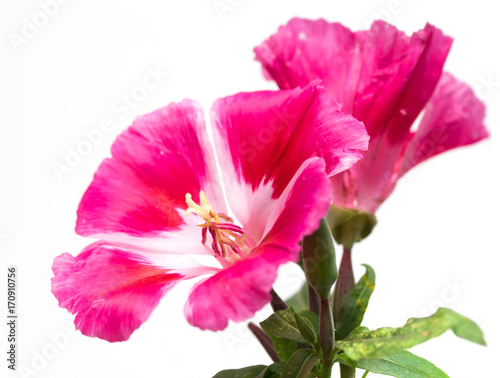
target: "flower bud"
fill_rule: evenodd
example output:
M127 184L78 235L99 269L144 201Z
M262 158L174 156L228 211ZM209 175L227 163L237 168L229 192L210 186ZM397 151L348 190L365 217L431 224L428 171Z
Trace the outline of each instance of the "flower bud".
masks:
M323 218L318 229L311 235L304 238L303 247L303 264L306 277L308 283L316 292L320 298L325 299L329 298L331 293L331 289L338 276L334 246L330 230L325 219Z

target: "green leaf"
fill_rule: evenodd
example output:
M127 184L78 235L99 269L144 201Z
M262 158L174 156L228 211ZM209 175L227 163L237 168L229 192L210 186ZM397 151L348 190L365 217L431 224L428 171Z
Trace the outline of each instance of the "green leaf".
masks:
M286 364L285 362L279 362L273 364L269 366L256 377L257 378L280 378L283 370Z
M285 338L301 343L308 343L306 339L302 335L298 327L294 316L294 312L292 308L288 308L288 309L275 312L275 313L262 322L260 324L263 330L269 335L281 338Z
M403 327L397 328L384 327L369 332L365 327L358 327L343 341L337 342L336 347L343 350L353 360L382 358L410 348L440 335L450 328L457 336L485 346L482 330L471 320L449 309L441 308L431 316L424 318L411 318Z
M336 325L336 338L340 340L344 339L355 328L361 325L370 298L373 292L375 285L375 271L368 265L364 264L366 271L356 285L344 298L341 305L340 314L340 320Z
M315 366L317 362L319 362L321 358L320 355L311 349L299 349L294 353L286 364L281 375L282 378L288 377L293 378L306 378Z
M312 325L314 330L315 330L316 334L319 334L319 315L314 312L310 310L304 310L306 311L301 311L299 314L300 316L308 319Z
M220 372L213 376L213 378L254 378L260 374L267 367L264 365L256 365L238 369L224 370Z
M295 312L299 313L305 310L308 310L308 286L307 282L305 282L301 289L298 292L284 302L288 305L288 306L293 308Z
M357 362L357 367L375 373L387 375L402 378L422 378L426 377L437 378L449 378L449 376L430 362L425 359L415 355L407 351L405 351L380 359L376 359L370 360L366 359L362 359Z
M313 326L311 322L306 318L301 316L294 312L294 316L299 330L305 339L313 346L316 341L316 334L313 328Z
M274 345L274 348L281 362L282 361L288 361L291 356L298 349L298 345L295 341L285 338L281 338L270 335Z
M339 353L341 354L337 354L334 360L335 363L339 362L340 363L344 365L349 366L353 368L356 368L357 362L352 360L344 353Z

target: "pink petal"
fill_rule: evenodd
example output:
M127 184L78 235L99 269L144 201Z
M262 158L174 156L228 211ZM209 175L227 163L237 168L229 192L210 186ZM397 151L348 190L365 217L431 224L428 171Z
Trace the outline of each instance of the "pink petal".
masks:
M317 79L321 79L327 92L333 95L342 105L344 111L352 113L352 109L357 81L360 74L360 49L355 34L339 23L328 23L324 20L315 21L295 18L279 28L278 32L255 49L256 59L261 62L266 79L274 79L281 89L292 89L298 86L304 86Z
M438 29L428 24L425 28L409 37L395 28L383 22L376 22L367 34L360 32L359 36L365 38L365 49L362 60L369 63L364 64L360 78L362 82L358 91L353 115L364 122L369 133L373 138L377 135L386 134L381 144L388 140L387 145L391 145L406 139L408 131L416 118L429 99L440 77L444 63L452 43L452 39L446 36ZM380 144L377 148L384 148Z
M268 216L259 216L252 221L265 224L265 234L261 243L250 252L246 257L197 285L193 290L185 307L185 313L189 323L202 329L221 330L227 326L228 320L239 321L247 319L269 302L269 294L277 273L279 265L291 261L297 261L300 248L299 243L305 235L311 234L319 225L319 221L326 213L329 207L329 183L324 173L325 165L323 159L313 158L304 163L278 199L269 202L268 206L272 209Z
M53 265L52 292L58 300L60 306L75 314L75 325L85 336L96 337L112 342L127 340L130 336L149 316L160 300L177 282L203 273L199 266L194 266L183 274L156 265L151 261L137 254L101 243L94 243L86 248L75 258L66 252L55 259ZM205 270L211 272L210 267Z
M228 324L228 320L242 321L251 317L266 304L269 303L271 288L276 276L279 265L290 261L298 260L296 256L279 248L269 246L260 253L244 258L228 268L207 279L200 282L194 287L189 297L184 310L186 318L190 324L197 327L214 331L225 329Z
M213 155L206 132L201 109L194 101L185 100L180 103L174 103L147 115L137 118L133 125L118 137L112 148L113 157L104 161L96 173L79 206L76 230L80 235L87 236L122 233L130 236L157 237L161 232L178 231L186 223L182 210L186 208L185 195L191 192L195 201L199 201L199 190L204 190L211 202L222 213L226 207L217 181Z
M409 37L394 27L382 21L375 21L369 31L353 32L338 23L330 24L323 20L314 21L298 19L293 19L255 50L257 58L282 89L304 86L317 79L322 80L327 92L341 103L344 111L364 122L369 134L372 138L387 131L391 133L391 139L405 138L400 134L403 129L408 129L430 96L437 82L451 44L451 38L444 36L441 31L430 25Z
M474 94L470 87L464 83L457 80L451 75L444 72L435 91L425 110L424 116L417 130L404 153L400 176L404 174L415 165L433 156L450 149L471 144L488 137L488 133L483 123L485 115L485 106Z
M299 251L298 244L304 236L312 234L319 226L320 219L326 215L330 205L330 182L324 174L324 160L317 158L312 158L304 162L284 191L273 206L266 225L265 234L261 242L261 246L274 245L279 245L290 250Z
M381 21L374 22L370 30L354 33L339 24L328 24L324 20L314 21L294 19L256 49L257 58L282 89L300 85L305 86L312 80L321 79L328 93L339 100L345 110L364 123L371 138L369 150L363 153L363 159L347 172L332 178L334 204L344 207L355 207L365 211L374 212L391 191L396 179L402 153L407 143L411 125L431 96L436 86L452 41L439 30L430 25L409 37L389 24Z
M321 156L326 160L326 170L329 176L351 167L360 157L359 149L367 149L368 138L363 125L350 116L340 112L340 106L330 97L325 94L323 88L313 84L304 88L286 91L242 93L216 101L212 109L212 117L215 128L216 148L221 162L232 162L231 166L223 166L224 173L232 180L247 184L254 190L262 183L272 182L274 190L273 197L277 199L303 162L310 157ZM231 181L229 186L237 184Z

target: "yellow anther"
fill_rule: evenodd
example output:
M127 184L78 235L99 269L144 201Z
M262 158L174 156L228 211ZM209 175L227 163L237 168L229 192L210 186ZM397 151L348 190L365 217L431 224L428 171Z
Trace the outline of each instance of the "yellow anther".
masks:
M202 243L206 244L208 231L212 237L212 248L216 256L225 259L228 254L230 259L234 259L237 256L241 257L245 255L240 248L242 246L247 246L246 237L244 231L241 227L235 225L230 217L222 213L218 214L212 210L212 208L204 191L199 192L200 205L194 202L191 194L187 193L185 197L187 206L186 212L186 216L193 213L201 217L206 223L196 225L202 228ZM219 216L224 221L220 224Z
M212 211L212 207L209 203L204 191L200 191L200 206L194 202L190 193L186 193L186 202L188 206L186 210L186 216L189 216L189 214L194 213L198 215L207 222L211 222L213 218L217 222L219 221L217 215Z
M203 190L201 190L200 193L199 198L200 196L200 203L201 207L208 206L206 205L210 206L208 202L208 199L205 194Z

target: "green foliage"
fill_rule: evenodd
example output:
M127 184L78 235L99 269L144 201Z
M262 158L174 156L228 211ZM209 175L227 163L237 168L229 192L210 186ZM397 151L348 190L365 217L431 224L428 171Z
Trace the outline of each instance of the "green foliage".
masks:
M291 307L286 310L279 311L273 314L267 319L260 323L263 330L270 336L273 341L274 347L277 354L281 361L288 361L290 358L298 349L306 347L309 345L317 347L317 336L319 333L319 322L318 315L308 310L302 312L298 315Z
M402 378L422 378L426 377L437 378L449 378L449 376L430 362L425 359L415 355L407 351L405 351L379 359L367 360L369 359L362 359L357 362L357 367L371 372Z
M336 342L336 347L343 350L351 359L357 361L361 359L378 359L395 354L440 335L450 328L457 336L482 345L486 345L483 339L483 333L475 323L469 319L453 311L445 308L440 308L436 313L431 316L424 318L411 318L403 327L395 328L385 327L370 331L365 327L358 327L343 341Z
M316 334L313 327L312 323L306 318L302 317L296 313L294 313L295 320L300 332L305 339L310 343L308 344L314 345L316 341Z
M213 376L213 378L254 378L258 376L266 367L265 365L256 365L238 369L233 369L220 371L220 372Z
M295 319L293 308L289 308L285 310L278 311L273 314L268 318L262 322L260 324L263 330L268 334L275 337L289 339L299 343L308 343L307 341L301 333Z
M449 309L441 308L433 315L425 318L410 318L405 325L399 328L385 327L370 331L367 327L360 326L375 286L375 272L370 266L365 265L366 271L351 292L346 295L341 305L340 320L337 326L337 340L333 353L322 353L319 343L319 318L317 314L307 309L307 300L308 288L306 283L298 293L288 300L295 306L275 313L259 324L273 341L275 350L281 361L268 366L259 365L238 369L221 371L213 378L300 378L325 377L329 376L333 362L340 362L343 369L350 369L342 376L353 376L357 368L365 371L364 378L369 372L402 378L450 378L445 373L430 362L407 351L411 347L438 336L451 329L457 336L485 346L482 332L473 321ZM295 312L294 307L302 310Z
M299 349L294 353L286 364L281 375L282 378L288 377L291 378L304 378L308 377L309 373L314 369L316 364L320 361L321 357L317 352L312 349Z
M336 325L336 339L341 340L345 338L352 330L361 325L367 307L375 286L375 272L370 266L365 264L366 272L351 291L344 298L341 305L340 316L340 320Z
M257 378L280 378L283 370L286 364L285 362L279 362L273 364L269 366L256 377Z
M365 370L369 372L403 378L422 378L426 377L439 378L449 378L449 376L430 362L425 359L415 355L407 351L403 351L393 355L378 359L362 359L356 362L352 360L344 353L338 355L335 361L344 365Z
M286 338L282 338L276 337L272 335L269 335L273 342L275 350L281 362L282 361L287 361L291 356L298 348L298 344L294 341Z
M314 313L314 312L309 310L305 310L305 311L298 312L300 316L305 318L308 319L311 324L312 324L313 328L316 332L316 334L319 334L319 318L318 314Z

